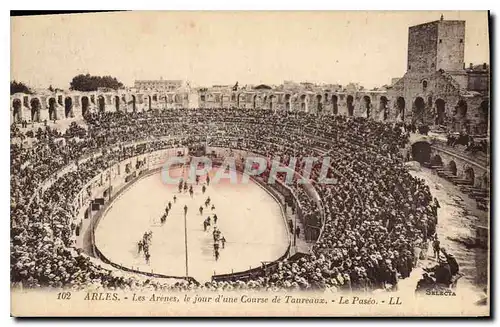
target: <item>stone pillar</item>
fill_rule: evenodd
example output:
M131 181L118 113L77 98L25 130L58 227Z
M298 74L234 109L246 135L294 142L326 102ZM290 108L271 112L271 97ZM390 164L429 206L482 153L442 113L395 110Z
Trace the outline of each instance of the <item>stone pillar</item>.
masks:
M47 107L42 104L41 105L40 110L39 121L42 122L45 120L49 121L49 112Z

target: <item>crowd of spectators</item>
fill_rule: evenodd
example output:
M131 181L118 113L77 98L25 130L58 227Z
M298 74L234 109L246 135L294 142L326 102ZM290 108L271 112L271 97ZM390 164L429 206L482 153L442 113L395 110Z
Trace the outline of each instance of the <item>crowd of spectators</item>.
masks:
M127 113L120 112L92 114L86 118L86 128L73 124L63 133L49 128L25 135L12 126L11 135L18 139L28 138L35 140L29 146L11 141L11 281L27 287L54 287L85 288L91 286L116 289L146 288L159 289L288 289L357 290L368 291L381 288L397 288L398 278L407 278L415 266L419 248L425 247L435 232L437 221L437 204L423 180L412 177L404 167L401 149L408 144L408 136L403 125L379 122L359 117L333 116L317 116L305 113L273 113L262 110L214 109L178 109L161 112ZM174 285L137 277L125 277L96 264L73 245L79 221L75 220L76 209L71 206L76 195L90 180L115 163L130 157L160 149L200 144L246 150L287 165L291 157L330 157L328 176L337 178L336 184L323 184L318 181L321 165L314 165L308 186L298 183L304 168L303 162L295 167L296 177L290 186L299 205L306 228L318 231L311 254L294 261L284 260L271 271L266 271L250 280L230 280L197 285L191 282L179 282ZM60 174L61 169L72 164L74 168ZM142 140L146 145L129 145Z
M462 132L457 134L447 133L447 145L453 147L460 145L465 146L464 151L468 151L472 153L481 152L487 155L488 147L488 143L486 139L475 140L474 137Z

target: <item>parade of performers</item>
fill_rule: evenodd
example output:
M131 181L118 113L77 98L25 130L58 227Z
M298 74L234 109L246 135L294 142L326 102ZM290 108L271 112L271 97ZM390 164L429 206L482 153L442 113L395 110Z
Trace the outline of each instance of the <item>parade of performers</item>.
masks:
M142 238L138 243L138 254L142 253L141 252L141 250L144 254L145 259L147 264L149 264L150 258L150 253L149 249L151 244L152 236L152 231L149 231L144 233Z
M220 248L224 249L225 247L226 240L219 229L215 226L214 226L212 234L213 235L214 249L214 256L216 261L219 259L220 255Z
M214 256L216 262L220 257L220 250L225 248L226 240L217 226L218 218L217 214L214 213L207 216L203 221L203 228L204 232L210 231L211 227L213 226L212 232ZM150 256L150 251L152 232L148 231L138 243L138 253L143 252L146 260L146 263L149 264ZM184 181L182 177L178 185L178 189L179 193L185 192L189 189L190 198L193 198L194 194L194 189L193 185L188 185L188 181ZM215 210L215 206L209 195L205 200L204 205L199 206L199 212L202 217L203 215L204 208L210 208L212 212ZM163 227L172 209L172 202L169 200L165 207L165 211L160 218L160 222ZM201 188L203 195L207 191L207 187L209 184L210 179L208 175L206 177L206 184L203 184ZM184 216L185 214L187 217L188 209L187 203L184 207ZM198 175L195 181L197 186L200 183L200 179ZM177 201L177 197L175 194L173 198L174 205Z

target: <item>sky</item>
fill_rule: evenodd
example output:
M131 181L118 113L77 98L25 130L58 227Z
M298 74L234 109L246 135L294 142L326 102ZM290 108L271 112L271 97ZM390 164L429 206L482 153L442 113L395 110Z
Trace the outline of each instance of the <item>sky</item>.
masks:
M113 76L128 86L132 86L135 79L185 79L197 86L245 84L280 84L285 80L301 82L348 84L354 82L370 88L390 83L391 78L403 76L406 69L408 30L409 26L436 20L443 14L446 20L466 20L465 62L478 64L489 61L488 15L486 11L438 12L407 11L377 12L364 11L252 12L195 12L138 11L134 12L11 17L11 80L23 81L33 88L46 88L50 86L67 89L73 76L82 73Z

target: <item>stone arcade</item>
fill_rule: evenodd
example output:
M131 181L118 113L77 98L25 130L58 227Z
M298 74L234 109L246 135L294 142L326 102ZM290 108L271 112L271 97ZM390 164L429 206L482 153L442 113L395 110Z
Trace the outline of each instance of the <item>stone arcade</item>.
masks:
M489 68L487 64L465 67L464 54L465 21L450 21L442 19L409 28L407 71L402 78L391 85L377 90L360 90L352 87L338 88L300 84L298 89L287 84L275 87L265 85L237 90L228 86L192 89L180 86L176 89L141 87L131 90L84 92L67 91L59 92L48 92L31 95L18 93L11 96L10 107L11 123L23 120L37 122L82 117L87 111L99 111L103 112L124 111L128 112L182 108L237 108L253 110L286 111L299 111L320 114L335 114L367 117L378 120L414 122L418 124L437 125L446 125L450 130L459 131L465 130L474 134L484 134L488 131L489 103Z

